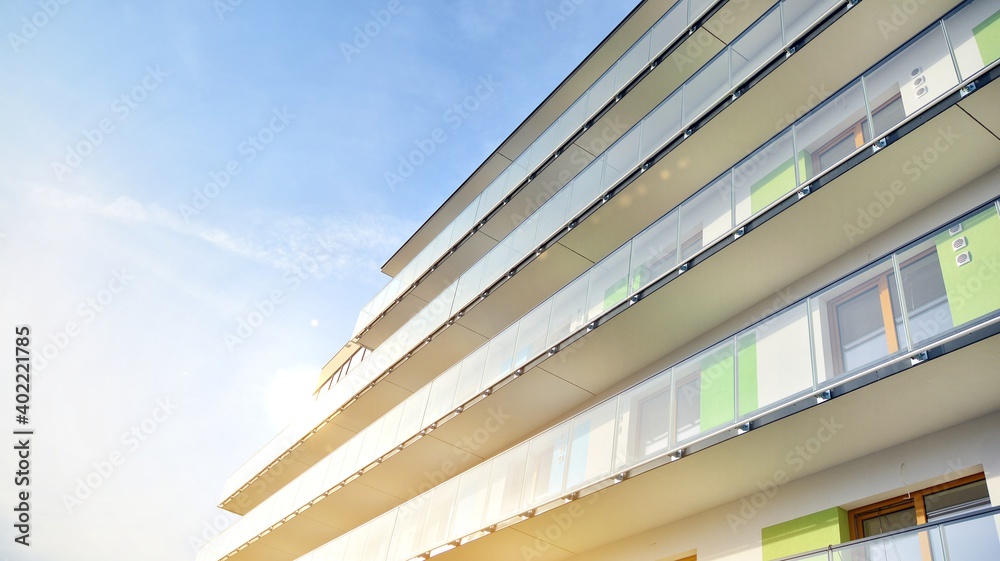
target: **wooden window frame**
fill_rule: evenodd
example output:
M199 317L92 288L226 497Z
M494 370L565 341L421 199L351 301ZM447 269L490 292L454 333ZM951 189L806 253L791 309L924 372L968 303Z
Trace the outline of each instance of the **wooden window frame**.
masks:
M963 477L912 492L907 495L902 495L853 509L848 512L850 535L852 541L863 538L863 522L884 514L889 514L910 508L914 508L917 525L927 524L927 515L924 502L926 496L986 479L983 472Z

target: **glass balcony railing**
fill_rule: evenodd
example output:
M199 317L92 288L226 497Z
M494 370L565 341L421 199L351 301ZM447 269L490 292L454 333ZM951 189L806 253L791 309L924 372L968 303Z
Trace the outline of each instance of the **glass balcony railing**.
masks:
M903 530L832 546L827 549L784 558L780 561L879 561L886 560L909 561L979 561L991 559L1000 559L1000 508L991 508L980 512L955 517L949 520L926 524Z
M393 364L402 358L452 316L477 298L484 288L495 282L515 264L535 250L540 243L558 231L570 218L584 209L640 161L640 154L648 157L666 140L685 131L684 116L694 115L701 98L712 88L719 90L715 103L726 97L733 86L752 74L760 64L782 51L783 45L818 23L832 7L840 4L844 0L781 0L742 35L708 64L729 69L723 85L696 74L533 214L467 271L344 376L336 384L324 389L312 407L260 450L231 476L224 487L223 498L231 496L335 412L350 403L362 389L371 384Z
M492 458L300 558L304 561L334 560L402 561L446 547L499 525L509 525L541 508L573 498L577 492L618 481L621 474L675 454L694 444L860 376L949 339L1000 320L1000 215L1000 202L994 201L939 229L601 403ZM303 492L309 481L334 480L344 473L342 465L367 445L368 438L337 454L339 459L322 468L318 463L296 486L297 498L275 496L266 510L279 516L307 506L313 492ZM198 559L218 559L253 536L227 533L205 547ZM251 511L254 520L266 518ZM397 417L408 417L404 407ZM974 252L975 260L961 257ZM426 399L433 400L434 387Z
M354 332L356 336L456 243L463 238L472 227L486 216L579 128L636 76L646 66L670 46L683 40L691 24L703 16L715 2L711 0L680 0L550 126L530 145L450 224L389 282L361 311ZM838 0L784 0L780 17L786 24L780 27L775 20L769 32L761 31L757 38L746 41L733 57L730 73L756 67L755 57L763 52L766 42L781 42L782 30L789 37L799 33L830 5L842 3ZM700 95L691 96L684 115L695 115L702 104L714 100L709 89L724 80L720 74L729 61L717 64L702 80Z
M969 45L977 46L976 36L968 31L1000 12L1000 0L978 0L945 18L922 33L722 175L522 318L397 407L421 407L421 428L438 419L571 334L592 321L727 234L750 218L857 151L862 144L834 159L814 147L835 144L837 139L860 128L875 127L879 135L921 110L958 83L957 74L966 79L988 65L986 50L974 61ZM403 328L416 329L417 337L394 335L339 384L321 395L315 406L286 429L231 478L225 496L239 488L236 482L246 481L320 424L334 411L346 407L352 398L436 327L450 317L461 279ZM920 84L934 90L895 114L866 111L877 104L864 101L898 97L905 84L887 85L886 75L910 73L913 68L933 70L942 83ZM861 115L849 100L859 92L863 92ZM355 458L361 468L380 456L367 455ZM415 434L398 432L395 445ZM951 73L941 70L942 61L955 65ZM943 28L947 29L954 46L945 44ZM870 140L876 134L870 130L860 135ZM774 12L767 13L758 22L768 21ZM966 29L965 42L955 42L955 37L962 37Z

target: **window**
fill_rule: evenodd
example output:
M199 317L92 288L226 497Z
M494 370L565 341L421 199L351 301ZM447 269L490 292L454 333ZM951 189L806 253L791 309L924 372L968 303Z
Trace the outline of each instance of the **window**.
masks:
M829 313L831 317L835 366L838 373L846 373L895 353L907 346L895 275L889 268L883 273L829 302ZM900 265L905 302L910 325L924 325L926 317L936 317L947 313L947 299L944 282L936 252L933 245ZM916 340L923 340L942 329L922 328Z
M817 170L824 170L852 153L871 139L871 133L867 122L867 118L863 118L852 126L816 151L813 160L813 168ZM894 97L872 111L873 128L880 133L906 118L900 93L896 93Z
M897 497L849 511L851 539L859 539L878 535L927 523L932 523L951 516L990 508L990 501L984 474L981 473L916 491L908 495Z

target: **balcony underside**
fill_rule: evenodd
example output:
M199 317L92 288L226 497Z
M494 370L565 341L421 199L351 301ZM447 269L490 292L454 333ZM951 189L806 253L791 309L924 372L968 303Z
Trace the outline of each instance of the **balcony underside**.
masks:
M464 242L433 271L422 280L366 332L356 339L370 348L379 345L408 320L428 301L433 299L544 203L597 156L625 133L662 100L666 94L676 89L763 13L770 6L762 2L751 3L727 2L698 29L628 91L622 102L613 104L597 118L589 128L565 147L562 154L545 165L532 181L520 190L475 233Z
M434 557L443 561L497 561L520 558L529 550L533 559L548 561L560 560L739 499L759 491L758 482L772 480L776 471L792 472L785 458L796 443L804 443L815 436L825 421L832 420L844 427L797 471L788 475L794 480L1000 410L1000 384L996 383L995 360L1000 354L1000 335L987 339L727 441L674 462L653 469L605 489ZM934 403L916 414L913 403Z
M945 111L835 179L612 318L607 323L453 418L314 506L235 556L252 560L254 555L315 524L327 526L325 541L426 490L428 484L441 482L428 474L451 477L513 445L632 377L733 316L733 310L744 310L804 278L810 279L802 292L814 290L848 269L868 262L875 256L850 252L861 240L873 238L903 221L903 232L887 237L885 252L904 238L923 233L930 224L908 219L932 207L928 219L943 222L996 195L995 186L975 179L1000 162L1000 141L979 123L1000 123L996 101L1000 83L994 83ZM873 193L900 179L900 170L939 138L942 129L957 137L954 144L914 182L907 178L907 189L857 240L846 236L843 226L857 220L857 210L873 202ZM404 392L398 385L379 383L344 414L355 414L391 387ZM309 540L299 540L282 547L292 556L309 551ZM846 253L851 257L836 264L837 271L823 272L824 266ZM502 418L503 430L488 430L492 419ZM445 330L446 337L466 331L461 328ZM782 266L768 267L768 260L767 255ZM531 274L516 276L512 281L531 278ZM417 354L430 360L432 353Z
M734 243L742 249L724 249L648 298L621 316L611 321L619 324L630 314L634 319L613 329L602 329L572 346L573 353L543 363L542 370L583 391L578 403L604 390L725 320L733 311L749 307L908 216L942 198L1000 162L1000 113L995 82L948 110ZM778 127L766 128L784 118L776 107L795 106L795 100L805 101L829 84L834 89L896 46L878 44L877 53L851 58L856 68L814 86L801 85L801 73L816 72L816 67L840 67L823 48L822 40L855 43L848 26L833 26L804 48L699 130L571 232L476 306L339 415L323 429L265 472L245 500L224 505L244 513L342 442L486 340L629 237L768 138ZM951 129L959 136L954 146L917 180L908 183L908 192L857 239L851 240L844 235L843 226L856 220L856 209L872 202L875 189L884 189L896 179L909 180L899 170L936 140L941 129ZM854 7L845 17L861 18L850 25L869 26L889 7L871 0ZM781 267L761 267L760 255L782 255ZM908 21L899 38L925 24L926 20ZM528 419L524 426L540 426L559 411L542 419ZM733 270L754 272L731 279ZM941 13L917 14L929 21ZM788 232L808 232L808 236L790 236ZM646 342L652 337L658 342L655 348Z

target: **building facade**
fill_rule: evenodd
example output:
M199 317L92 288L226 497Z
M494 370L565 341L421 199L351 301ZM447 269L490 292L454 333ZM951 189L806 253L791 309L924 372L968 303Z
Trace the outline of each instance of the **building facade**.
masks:
M220 506L243 517L202 549L197 559L337 561L476 560L579 560L1000 559L1000 167L1000 0L644 0L382 267L392 279L360 313L355 334L322 370L313 405L227 480Z

